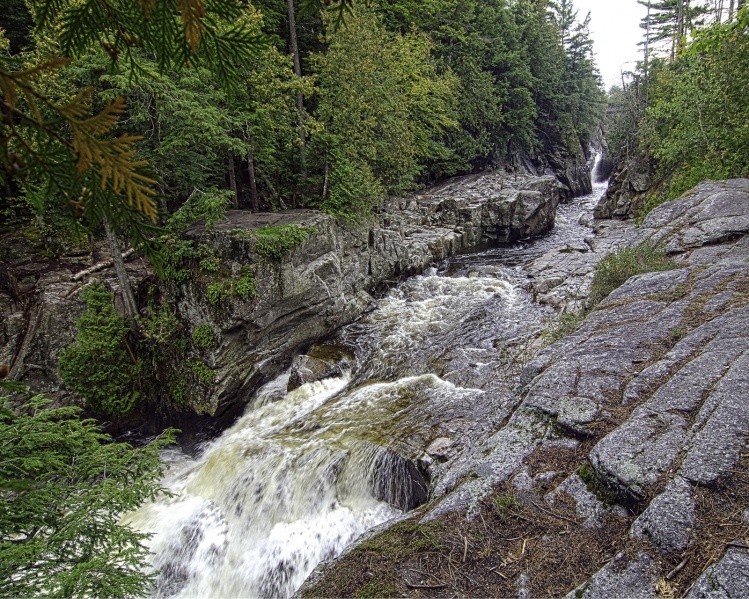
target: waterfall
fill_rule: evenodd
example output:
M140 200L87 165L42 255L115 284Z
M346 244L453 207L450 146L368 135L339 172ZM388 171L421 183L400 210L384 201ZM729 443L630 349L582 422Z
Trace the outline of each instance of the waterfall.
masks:
M540 328L544 311L522 290L516 269L489 263L451 273L434 269L395 288L368 315L342 329L331 342L356 355L352 369L344 375L306 384L287 393L288 372L259 390L242 418L193 458L173 449L162 456L172 466L164 483L172 494L140 508L123 519L136 529L153 534L149 542L157 575L155 597L291 597L319 562L336 557L364 532L426 501L428 476L439 471L439 461L427 462L434 471L426 472L424 447L435 439L458 435L467 418L476 418L490 431L493 418L501 417L497 402L508 396L514 382L502 378L502 365L506 363L505 342L527 336L529 328ZM474 432L460 443L474 443Z

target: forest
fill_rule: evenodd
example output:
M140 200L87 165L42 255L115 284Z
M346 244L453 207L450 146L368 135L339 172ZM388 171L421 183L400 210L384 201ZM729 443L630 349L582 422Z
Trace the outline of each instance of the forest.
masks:
M6 379L9 368L0 363L0 595L129 596L147 594L155 577L147 572L147 536L118 525L119 517L162 492L159 450L175 439L172 429L137 449L101 431L102 421L121 423L151 395L182 403L188 390L213 381L213 370L195 356L217 344L213 329L205 324L183 331L164 291L174 290L198 273L205 281L205 302L218 307L229 298L250 301L256 293L253 271L225 274L208 247L183 240L184 232L199 221L209 227L231 210L266 212L303 208L326 212L349 226L367 219L386 197L406 194L453 176L493 169L547 168L550 154L586 159L603 123L607 147L618 172L645 173L650 187L639 208L641 215L706 178L748 176L749 8L742 3L637 0L650 11L644 23L643 62L606 96L596 68L587 17L563 0L6 0L0 20L0 236L23 236L48 260L106 239L113 257L131 249L147 256L156 271L146 298L135 298L123 273L124 314L115 309L112 292L96 282L80 292L84 306L74 342L60 353L59 373L82 407L54 407L42 394ZM257 254L273 261L314 232L292 226L258 233Z
M6 224L31 212L53 230L77 218L75 205L92 228L100 224L85 195L76 197L43 162L72 136L66 114L101 114L96 136L125 139L135 154L146 207L153 203L162 223L190 198L203 197L203 202L256 211L310 206L349 219L365 213L384 195L401 193L448 176L517 161L521 154L537 157L557 148L574 155L586 152L604 105L586 24L567 0L558 3L534 0L471 0L385 1L336 4L324 12L313 2L294 3L269 0L248 3L216 2L233 8L214 21L228 43L212 43L207 33L175 59L174 48L134 41L155 32L127 33L144 14L125 14L127 2L112 3L123 22L114 23L94 12L95 2L65 9L66 3L12 1L2 16L4 96L23 71L38 98L30 102L26 91L19 94L18 125L2 129L3 181L2 213ZM176 14L183 3L158 1L155 5ZM38 117L50 123L50 131L33 129ZM41 10L54 3L59 19ZM54 132L43 152L41 137Z
M618 85L609 91L606 138L619 171L626 170L633 177L644 175L648 190L638 203L640 217L664 201L676 198L702 181L749 176L749 131L746 118L749 102L746 92L749 85L749 11L744 2L690 2L682 0L638 1L641 5L650 7L648 16L643 19L643 59L625 81L624 89Z

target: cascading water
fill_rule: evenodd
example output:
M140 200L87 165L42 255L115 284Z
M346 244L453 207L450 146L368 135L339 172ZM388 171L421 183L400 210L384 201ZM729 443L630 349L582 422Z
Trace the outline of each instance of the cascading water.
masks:
M425 500L425 482L415 465L425 443L447 434L458 438L464 425L469 432L462 443L470 444L477 428L492 430L505 413L501 402L515 383L507 370L506 349L514 343L537 334L547 313L521 289L517 265L536 256L536 247L519 244L512 249L496 250L459 259L400 285L379 302L377 308L352 325L342 328L330 342L356 355L350 370L340 377L307 384L286 393L288 373L259 390L244 416L219 438L207 445L197 459L176 451L164 452L171 469L165 484L173 494L128 515L125 520L141 531L155 533L150 542L157 579L156 597L290 597L320 561L334 557L364 532ZM576 222L562 214L562 229L574 229ZM582 198L576 209L588 209L593 200ZM547 237L566 235L558 229Z

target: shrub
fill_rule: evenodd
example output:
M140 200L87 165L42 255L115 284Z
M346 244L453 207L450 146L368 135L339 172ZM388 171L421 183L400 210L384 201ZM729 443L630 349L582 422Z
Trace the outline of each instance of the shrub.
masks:
M199 266L199 270L206 272L217 272L220 266L220 262L213 249L209 246L201 243L198 247L197 256L200 257Z
M206 295L208 300L212 305L216 305L225 300L228 296L230 287L224 282L219 281L209 284L206 289Z
M171 237L165 237L163 240L163 247L160 253L160 259L158 262L161 269L161 276L166 280L171 280L177 283L183 283L190 279L191 275L191 271L185 267L185 260L192 259L195 255L195 250L192 241L179 240Z
M249 270L243 272L240 277L240 278L233 282L233 287L234 293L240 298L245 301L256 296L255 279L253 271Z
M131 413L139 398L139 393L135 390L140 364L133 361L126 350L126 335L129 329L126 319L115 311L113 304L113 295L100 283L95 283L83 289L81 296L88 306L78 321L76 341L61 352L58 367L62 379L71 390L85 399L88 407L97 412L110 416L119 417Z
M208 324L201 324L194 328L192 335L192 339L195 346L201 348L208 348L216 346L216 338L212 329Z
M262 227L255 232L257 241L255 250L257 254L263 257L273 259L279 259L288 253L290 250L299 245L311 234L318 233L314 227L302 227L292 224L273 227Z
M193 361L190 365L191 369L198 379L201 382L207 385L211 385L213 383L215 376L215 371L208 367L204 362L200 361Z
M593 305L597 304L632 276L649 272L663 271L672 269L675 265L672 259L665 254L662 249L651 243L646 242L636 246L622 249L603 258L596 268L589 298Z

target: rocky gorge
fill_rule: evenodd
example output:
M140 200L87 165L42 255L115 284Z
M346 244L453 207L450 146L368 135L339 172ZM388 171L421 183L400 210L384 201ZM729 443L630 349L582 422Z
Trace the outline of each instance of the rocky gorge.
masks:
M487 175L463 177L429 190L428 194L386 201L372 219L357 225L346 225L323 213L305 210L259 214L228 212L226 220L210 228L196 227L187 232L187 240L219 262L224 280L251 271L257 293L253 299L227 295L217 306L207 298L208 285L225 282L189 263L191 275L182 283L170 287L157 282L144 259L129 260L127 269L140 297L144 315L149 315L146 297L160 296L162 304L174 305L182 336L189 338L197 327L208 326L216 339L211 348L190 348L188 356L179 355L161 370L174 370L186 357L210 367L211 380L201 381L189 372L178 383L183 392L178 401L169 401L170 375L164 375L159 393L125 424L129 428L140 425L143 431L156 431L168 425L178 426L188 435L210 436L236 418L253 391L285 369L295 352L365 313L376 296L399 281L457 253L537 235L553 227L557 205L566 188L553 176L510 175L500 172ZM0 363L9 366L10 377L61 401L71 401L57 371L58 354L75 339L75 322L85 308L79 292L91 279L100 280L119 297L119 283L111 266L89 273L92 263L107 266L106 253L97 248L66 252L54 260L40 256L28 239L18 234L1 257L6 265L0 281ZM254 230L292 225L313 233L300 244L277 259L259 257Z
M627 244L656 243L674 257L674 269L632 277L597 306L570 335L535 354L522 371L518 385L505 400L505 419L474 447L452 458L431 484L429 502L391 528L371 534L337 561L322 568L301 591L304 596L343 596L365 593L422 596L491 596L649 597L656 596L741 597L749 586L749 481L747 474L749 415L746 354L749 259L749 180L703 183L680 199L662 205L649 214Z
M456 179L418 196L387 201L370 221L353 227L311 210L255 215L230 211L226 221L188 231L187 240L210 251L228 278L252 270L257 295L249 301L229 294L216 304L208 300L207 289L217 279L195 267L189 280L161 290L188 336L199 326L209 326L216 343L207 348L189 347L188 358L202 360L214 374L211 382L192 381L183 403L146 404L149 426L182 425L189 444L227 426L250 403L244 417L228 433L241 455L260 455L267 465L239 468L220 443L205 447L198 462L180 454L173 479L186 490L186 521L169 521L196 541L157 540L165 575L159 586L164 597L218 583L195 573L210 566L227 575L234 551L230 534L263 548L255 529L239 529L237 515L247 508L291 524L279 505L309 502L305 486L286 486L301 462L320 496L344 506L367 503L349 529L334 528L334 542L311 557L293 544L286 554L276 545L252 559L270 564L249 587L217 587L226 590L253 588L263 595L290 594L318 561L332 558L368 529L338 560L326 562L299 592L308 596L614 596L738 596L747 586L749 516L746 312L749 301L749 181L705 182L682 198L655 209L638 229L625 222L591 219L594 196L585 210L560 208L560 213L579 234L575 239L543 237L519 270L506 250L489 250L477 262L464 253L507 243L520 247L553 228L563 190L555 178L493 174ZM1 295L0 363L8 363L11 376L64 401L69 397L56 372L57 355L74 337L76 319L84 308L78 292L93 277L118 290L111 268L85 273L101 257L84 252L46 263L22 252L7 257ZM546 347L543 332L554 308L570 312L585 308L596 265L607 253L644 244L661 246L673 259L673 269L635 276L597 305L571 334ZM258 228L295 225L309 231L304 241L279 258L265 260L257 254ZM128 270L144 300L154 280L145 260L130 260ZM201 464L229 468L220 489L211 483ZM258 448L261 426L280 434ZM335 441L324 460L315 452L332 437ZM310 446L290 461L277 461L299 446ZM148 530L149 517L136 514L134 522Z

